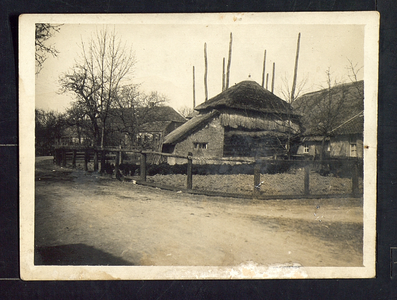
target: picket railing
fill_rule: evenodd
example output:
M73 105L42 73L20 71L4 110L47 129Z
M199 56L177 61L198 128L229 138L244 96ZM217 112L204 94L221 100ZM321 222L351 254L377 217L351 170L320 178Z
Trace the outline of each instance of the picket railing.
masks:
M321 161L305 160L286 160L264 159L231 159L232 162L248 163L252 164L254 162L253 166L254 182L251 196L243 195L249 198L277 198L286 199L328 197L362 197L362 192L359 186L359 160L346 159L342 160L347 163L351 164L351 193L345 194L330 194L312 195L310 192L310 170L320 164L332 164L338 160L325 160ZM93 159L94 163L94 171L98 171L99 160L101 163L101 168L102 172L106 161L113 161L116 174L120 171L120 166L123 162L123 157L122 153L132 153L140 156L139 163L139 178L138 183L149 185L154 185L147 183L147 155L156 155L162 157L172 157L186 160L187 164L186 175L186 192L193 192L193 160L207 160L218 161L225 164L225 159L196 157L189 155L184 156L152 151L144 151L135 149L117 148L91 148L71 146L59 146L55 148L54 160L57 165L65 167L67 164L67 160L71 160L72 168L76 168L76 160L84 160L84 170L88 171L88 162ZM297 165L304 168L303 194L295 195L266 195L262 193L260 189L261 183L261 167L271 164L281 164L279 163ZM211 193L211 195L218 194L221 196L233 196L232 194L218 192L200 191L205 194ZM195 194L200 192L194 189ZM235 196L243 196L235 194Z

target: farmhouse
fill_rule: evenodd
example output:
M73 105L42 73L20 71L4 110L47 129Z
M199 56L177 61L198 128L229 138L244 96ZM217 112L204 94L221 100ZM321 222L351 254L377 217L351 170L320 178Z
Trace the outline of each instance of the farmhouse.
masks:
M170 153L187 156L190 152L194 157L209 158L263 157L272 157L286 154L288 141L294 140L300 133L300 125L299 116L293 113L292 108L289 104L253 81L243 81L229 88L195 108L199 113L165 137L162 150L166 153Z
M363 134L364 116L362 111L337 127L332 131L332 135L330 139L330 157L354 157L363 158Z
M297 155L306 155L315 159L320 157L322 151L323 157L362 157L363 133L363 105L364 81L359 81L346 84L341 84L333 87L306 94L297 99L292 105L296 113L302 114L302 124L304 129L301 142L297 151Z
M111 123L114 132L118 133L117 143L121 143L126 146L155 151L161 151L162 144L165 136L172 131L187 121L180 113L168 106L154 106L152 107L144 107L132 109L133 108L119 110L115 113Z

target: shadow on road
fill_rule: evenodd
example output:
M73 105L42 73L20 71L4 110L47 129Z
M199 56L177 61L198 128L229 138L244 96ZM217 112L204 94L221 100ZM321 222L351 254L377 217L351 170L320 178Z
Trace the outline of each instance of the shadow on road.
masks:
M37 265L133 265L132 263L90 246L83 244L70 244L66 245L43 247L36 247L35 252L34 264Z

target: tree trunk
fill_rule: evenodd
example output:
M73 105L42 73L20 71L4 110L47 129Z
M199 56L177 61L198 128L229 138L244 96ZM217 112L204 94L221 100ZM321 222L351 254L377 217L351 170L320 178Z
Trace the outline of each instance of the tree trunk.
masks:
M320 151L320 161L322 162L324 158L324 153L325 141L326 137L325 135L322 139Z

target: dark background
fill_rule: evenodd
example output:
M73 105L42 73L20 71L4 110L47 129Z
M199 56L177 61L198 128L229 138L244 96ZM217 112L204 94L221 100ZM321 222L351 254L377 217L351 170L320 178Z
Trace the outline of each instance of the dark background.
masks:
M234 1L222 0L207 1L201 0L157 0L153 1L141 0L132 1L122 0L105 1L61 0L0 0L0 39L1 43L0 74L0 144L12 144L0 147L0 299L107 299L124 298L155 299L251 299L255 298L270 299L397 299L397 273L391 278L391 247L397 247L397 199L394 199L397 184L396 159L397 146L396 137L397 109L396 105L397 85L397 17L395 0L269 0ZM18 15L25 13L166 13L211 12L270 12L293 11L357 11L359 10L378 10L381 16L379 80L378 169L377 246L377 257L376 278L360 280L262 280L204 281L94 281L72 282L27 282L19 280L18 179L18 73Z

